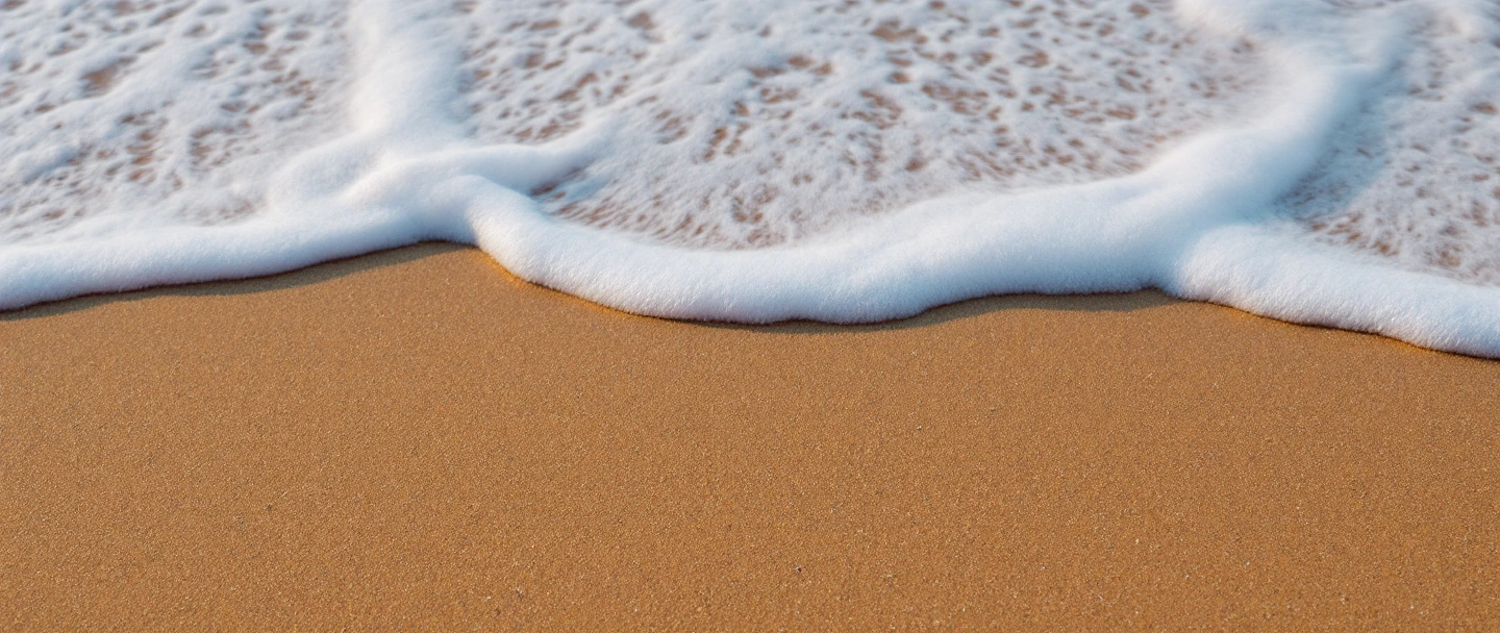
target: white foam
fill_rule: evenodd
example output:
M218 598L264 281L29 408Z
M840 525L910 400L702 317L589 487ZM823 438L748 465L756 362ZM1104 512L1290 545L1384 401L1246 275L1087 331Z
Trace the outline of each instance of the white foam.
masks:
M1151 287L1290 320L1372 331L1440 349L1500 357L1500 290L1483 285L1485 266L1400 259L1358 240L1320 241L1368 188L1383 194L1389 218L1414 212L1377 185L1389 166L1352 159L1368 141L1434 148L1425 97L1400 90L1436 67L1447 82L1427 89L1476 141L1492 131L1483 100L1497 88L1489 50L1500 17L1484 3L1427 1L1318 4L1295 0L1198 0L1076 9L1054 3L726 3L643 0L628 6L588 2L419 3L373 0L290 20L310 36L289 39L279 64L253 63L234 81L191 71L229 46L266 41L265 16L296 15L299 5L184 2L169 20L210 21L228 40L192 43L188 21L130 62L131 71L100 95L95 82L64 83L131 47L115 40L163 28L143 20L128 32L103 4L25 3L0 19L39 36L0 43L0 61L22 59L0 83L0 129L19 131L0 143L0 307L166 283L258 275L429 238L475 243L524 278L626 310L669 317L760 322L800 318L852 323L906 316L939 304L992 293L1125 291ZM193 134L240 115L219 105L258 86L266 103L233 127L253 150L207 166L191 162ZM187 139L150 150L159 188L111 176L133 165L130 112L156 112L155 138ZM1472 162L1432 171L1431 186L1483 202L1483 148L1470 143ZM94 40L57 55L60 25L80 13L103 16ZM297 67L319 98L291 100L271 77ZM222 187L247 202L236 214L194 216ZM1439 234L1491 258L1489 233ZM1432 204L1420 212L1447 222L1471 210ZM736 156L725 160L729 129L740 130ZM1108 122L1115 107L1130 107L1134 117ZM1402 244L1427 244L1422 232L1406 232ZM38 211L50 204L79 209L70 215ZM50 79L28 70L40 54Z

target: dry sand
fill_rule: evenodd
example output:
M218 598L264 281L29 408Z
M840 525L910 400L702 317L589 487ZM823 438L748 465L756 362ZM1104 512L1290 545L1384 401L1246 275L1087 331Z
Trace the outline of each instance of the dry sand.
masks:
M0 629L451 630L874 630L892 628L1096 629L1500 630L1500 363L1435 353L1369 335L1294 326L1148 293L1109 297L984 299L939 309L915 319L873 327L703 325L626 316L514 280L478 251L425 244L270 278L74 300L0 315Z

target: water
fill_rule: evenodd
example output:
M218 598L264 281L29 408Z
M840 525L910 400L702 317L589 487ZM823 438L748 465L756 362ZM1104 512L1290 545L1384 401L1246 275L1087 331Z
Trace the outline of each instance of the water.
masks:
M934 305L992 293L1126 291L1149 287L1285 319L1377 332L1437 349L1500 357L1500 2L1450 0L910 1L512 0L300 2L7 0L0 4L0 306L9 308L86 293L278 272L329 259L435 238L477 244L519 276L621 309L660 316L759 322L798 318L855 323L910 315Z

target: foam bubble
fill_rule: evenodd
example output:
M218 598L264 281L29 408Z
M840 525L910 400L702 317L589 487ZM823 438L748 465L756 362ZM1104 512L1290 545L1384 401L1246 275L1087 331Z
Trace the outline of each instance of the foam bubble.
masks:
M1365 101L1359 115L1342 125L1323 165L1280 202L1284 213L1297 218L1320 241L1376 254L1404 268L1487 285L1500 284L1500 128L1500 8L1475 4L1429 5L1410 3L1397 5L1406 49L1397 64Z
M348 87L343 11L334 3L267 3L122 0L111 2L9 2L0 11L0 112L0 245L68 241L176 225L213 225L237 221L262 209L269 175L293 155L334 137L345 129L342 97Z
M624 4L603 0L573 0L557 3L467 5L459 27L466 36L466 96L478 138L491 143L525 143L557 138L592 120L610 120L621 150L600 157L579 171L534 192L547 212L595 226L621 229L671 243L723 249L776 244L957 190L1007 192L1115 177L1141 171L1159 148L1235 116L1263 71L1248 40L1203 32L1174 19L1168 3L820 2L703 3L690 0L652 0Z

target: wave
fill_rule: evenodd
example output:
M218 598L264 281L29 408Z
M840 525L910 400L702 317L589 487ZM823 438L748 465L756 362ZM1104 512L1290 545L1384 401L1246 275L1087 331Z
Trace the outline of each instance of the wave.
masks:
M908 316L933 306L987 294L1120 292L1152 287L1281 319L1375 332L1439 350L1500 357L1500 297L1494 227L1500 224L1500 172L1489 139L1500 139L1500 15L1485 2L1440 1L922 2L605 2L542 0L488 4L375 0L314 7L270 2L33 2L0 8L0 132L0 307L11 308L88 293L281 272L325 260L432 239L476 244L522 278L628 311L677 318L764 322L795 318L858 323Z

